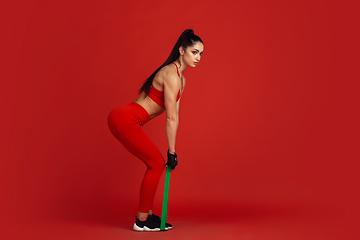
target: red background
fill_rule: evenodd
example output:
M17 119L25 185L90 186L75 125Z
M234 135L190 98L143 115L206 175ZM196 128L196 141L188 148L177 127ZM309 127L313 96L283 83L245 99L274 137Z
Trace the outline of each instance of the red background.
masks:
M190 27L204 40L205 49L201 62L195 69L186 69L187 85L181 104L177 148L180 164L171 177L169 219L180 223L181 239L191 239L188 234L202 224L216 228L214 223L237 221L239 229L226 239L354 239L359 217L359 96L359 1L223 1L219 2L205 1L36 1L7 1L1 5L1 111L0 226L7 239L23 238L66 239L135 239L129 231L137 208L139 187L145 168L141 162L127 152L111 134L107 127L107 115L114 108L134 100L142 83L167 57L181 32ZM143 127L162 152L166 153L165 119L162 115ZM104 230L93 232L79 223L109 226L123 231L109 233ZM160 213L163 183L162 179L156 199L155 211ZM277 232L271 222L279 223Z

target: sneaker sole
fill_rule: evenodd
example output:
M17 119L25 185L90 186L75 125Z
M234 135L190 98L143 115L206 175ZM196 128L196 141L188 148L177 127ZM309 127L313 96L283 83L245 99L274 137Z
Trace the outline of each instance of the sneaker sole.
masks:
M160 228L157 228L151 229L145 226L142 228L136 225L136 223L134 223L133 228L134 231L160 231Z

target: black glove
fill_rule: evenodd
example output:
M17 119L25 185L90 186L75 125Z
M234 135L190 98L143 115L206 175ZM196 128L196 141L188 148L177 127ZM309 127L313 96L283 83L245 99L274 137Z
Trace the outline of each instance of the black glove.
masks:
M172 154L169 153L169 149L167 152L167 156L168 160L166 165L170 166L170 169L172 170L176 169L175 168L178 164L177 158L177 154L176 153Z

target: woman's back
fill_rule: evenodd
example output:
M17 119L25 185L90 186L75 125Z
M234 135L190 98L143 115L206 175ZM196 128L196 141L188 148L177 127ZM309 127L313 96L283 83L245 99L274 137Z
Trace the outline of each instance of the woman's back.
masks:
M185 82L185 78L183 76L182 78L184 82L182 83L180 78L178 74L177 66L174 64L169 64L161 69L155 76L152 83L152 88L156 89L152 91L162 92L163 95L166 90L164 87L166 81L177 81L177 85L180 92L181 94L183 90L181 88L182 84L184 89ZM149 113L151 119L161 114L166 110L163 108L148 96L147 97L144 91L140 95L134 102L139 104L140 105Z

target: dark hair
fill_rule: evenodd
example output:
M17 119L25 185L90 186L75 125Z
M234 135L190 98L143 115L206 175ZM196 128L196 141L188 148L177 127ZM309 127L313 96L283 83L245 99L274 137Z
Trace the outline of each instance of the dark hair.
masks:
M196 43L199 42L203 43L200 37L194 34L194 31L191 29L186 29L180 36L166 61L148 77L140 89L139 92L140 93L144 91L147 96L150 91L150 89L152 85L153 80L158 71L165 66L173 62L178 59L179 55L180 57L179 49L182 45L185 51L187 47L192 46Z

